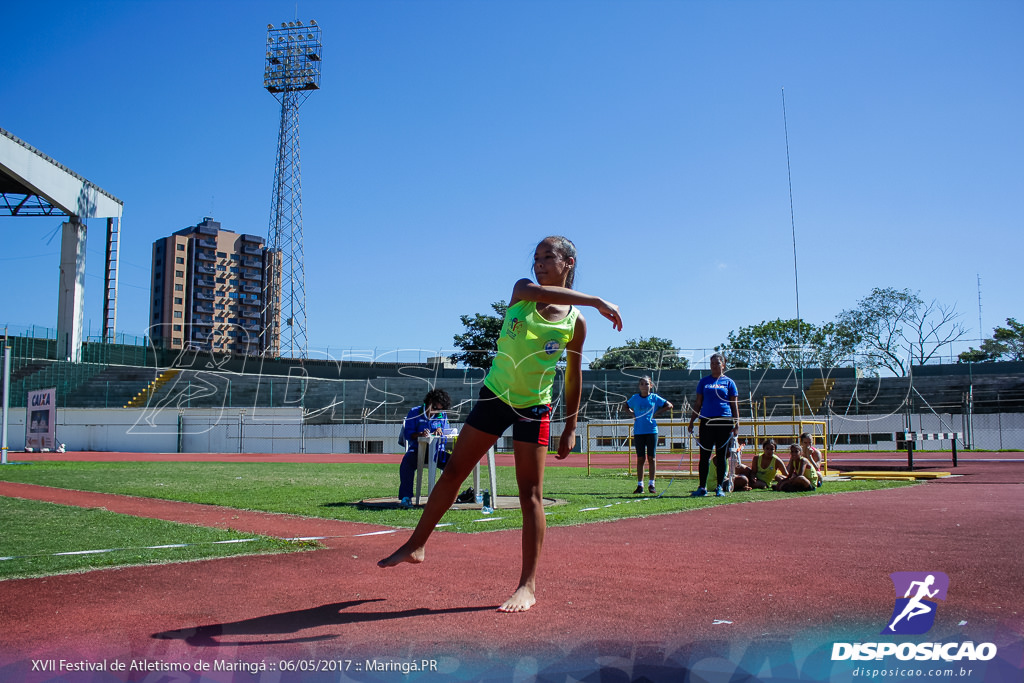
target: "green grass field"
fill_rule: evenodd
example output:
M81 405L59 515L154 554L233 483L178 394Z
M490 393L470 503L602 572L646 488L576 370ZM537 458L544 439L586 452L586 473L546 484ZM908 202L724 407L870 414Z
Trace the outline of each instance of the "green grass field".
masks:
M293 542L231 531L123 515L96 508L79 508L36 501L0 497L0 517L3 521L3 536L0 542L0 579L23 578L125 566L201 560L235 555L289 552L314 547L311 543ZM182 546L157 548L166 545Z
M397 467L389 464L49 462L0 469L0 480L87 491L119 494L400 527L412 527L419 518L419 510L365 506L360 501L395 495L398 483ZM245 553L298 551L303 545L265 538L251 543L215 544L211 541L252 537L219 530L120 515L103 511L0 498L0 515L6 524L0 545L0 557L15 556L19 559L0 561L0 580L123 565L181 561ZM830 482L813 493L744 492L722 497L690 498L695 482L691 479L659 479L660 499L631 494L636 482L623 470L592 470L588 477L585 468L552 467L545 473L545 496L560 501L547 509L548 525L561 526L672 513L717 505L773 501L795 496L825 495L910 485L903 482ZM479 532L521 527L521 513L517 510L499 510L487 517L478 510L450 510L442 520L446 531ZM514 473L511 467L498 467L498 494L515 495ZM53 556L55 552L126 548L105 554ZM181 543L196 544L182 549L139 550L147 546Z

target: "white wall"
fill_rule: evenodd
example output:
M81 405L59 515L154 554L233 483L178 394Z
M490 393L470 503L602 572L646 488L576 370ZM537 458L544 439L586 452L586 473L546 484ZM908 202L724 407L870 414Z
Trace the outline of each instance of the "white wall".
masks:
M384 453L399 453L405 450L396 443L400 424L346 424L302 425L300 408L212 409L157 410L106 408L102 409L66 408L57 410L56 438L70 451L101 451L169 453L181 452L209 453L348 453L351 441L382 441ZM1024 449L1024 414L974 415L974 443L977 450ZM903 432L903 415L870 416L832 417L831 432L850 433ZM930 414L912 417L914 428L921 432L965 431L961 416L943 416L942 422ZM10 451L23 451L25 443L26 408L11 408L8 417L8 443ZM621 451L622 447L598 446L597 436L617 434L625 439L629 426L616 428L591 421L590 430L592 451ZM895 442L883 442L870 446L838 446L835 450L895 450ZM931 441L918 444L917 450L949 450L949 441ZM682 437L680 429L665 429L665 436ZM577 436L582 439L587 435L586 425L581 425ZM551 432L559 434L561 425L555 424ZM789 435L793 427L781 428Z

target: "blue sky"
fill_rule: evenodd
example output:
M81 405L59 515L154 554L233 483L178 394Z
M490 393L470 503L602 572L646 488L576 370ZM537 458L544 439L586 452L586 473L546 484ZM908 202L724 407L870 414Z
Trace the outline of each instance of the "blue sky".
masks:
M321 24L324 44L322 88L302 105L301 125L308 338L313 355L345 350L450 349L460 314L486 311L529 271L534 245L547 234L567 234L581 250L577 287L620 304L625 326L620 334L592 311L586 349L594 354L633 337L665 336L684 349L710 349L742 326L795 315L793 256L782 91L787 107L802 318L817 324L829 321L878 286L919 290L922 298L956 306L976 346L980 274L984 335L1008 317L1023 318L1020 255L1024 250L1024 3L984 0L731 1L559 0L293 2L149 0L39 1L6 5L0 125L124 200L118 331L145 333L152 241L211 216L234 231L267 235L279 105L261 86L267 24L300 18ZM0 324L55 326L60 238L57 218L0 218ZM102 323L103 221L89 224L86 326L96 335ZM37 297L16 296L29 282Z

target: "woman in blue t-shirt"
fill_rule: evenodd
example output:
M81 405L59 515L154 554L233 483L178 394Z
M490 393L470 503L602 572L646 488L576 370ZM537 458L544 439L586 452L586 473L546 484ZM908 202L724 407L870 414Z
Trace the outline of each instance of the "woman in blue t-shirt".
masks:
M710 357L711 374L702 378L698 383L689 429L693 433L695 420L700 419L698 441L700 450L699 473L699 486L693 496L707 496L706 485L710 467L711 453L715 452L716 480L716 497L725 495L723 488L727 454L730 441L739 431L738 389L734 381L724 375L726 364L725 357L717 352Z
M637 393L630 397L624 404L626 409L634 418L633 436L637 457L637 468L638 484L634 494L643 494L643 472L645 458L648 462L649 482L648 491L652 494L656 494L655 479L656 470L655 453L658 436L657 425L654 418L660 413L673 408L673 404L656 394L651 393L653 386L651 376L644 376L639 380Z

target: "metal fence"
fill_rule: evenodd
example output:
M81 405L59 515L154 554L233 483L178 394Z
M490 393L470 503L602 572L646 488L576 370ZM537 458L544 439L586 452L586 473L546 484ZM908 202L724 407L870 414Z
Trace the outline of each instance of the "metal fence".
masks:
M405 449L398 444L399 422L306 423L301 409L185 409L179 410L67 408L57 410L57 441L71 451L312 454L317 453L400 453ZM1024 450L1024 413L997 413L972 416L915 414L908 417L899 415L860 416L849 418L767 420L756 424L744 420L740 435L752 449L756 441L769 435L786 444L805 430L815 435L817 444L830 454L853 451L901 451L904 430L921 433L958 432L964 435L957 448L986 451ZM629 454L632 450L632 423L621 421L591 421L578 424L576 452ZM688 433L686 421L660 421L659 453L669 458L697 449L694 440ZM11 449L24 448L25 408L13 409L9 417ZM920 451L950 451L950 441L923 441L914 448ZM501 437L496 450L506 452L512 449L511 437ZM563 423L554 421L551 429L553 446L562 430Z

